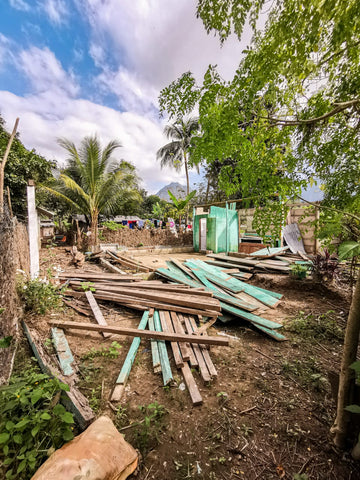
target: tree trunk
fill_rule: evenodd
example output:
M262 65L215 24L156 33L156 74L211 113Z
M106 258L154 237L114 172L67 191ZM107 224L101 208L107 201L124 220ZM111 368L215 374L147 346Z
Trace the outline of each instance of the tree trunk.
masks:
M5 167L7 160L11 147L14 137L15 137L19 121L18 117L15 122L14 127L9 139L3 158L0 164L0 214L1 216L4 212L4 173Z
M346 328L340 374L337 407L337 414L334 424L331 429L331 433L334 434L334 444L340 448L344 449L348 433L350 417L351 414L345 410L345 407L352 403L352 398L355 374L349 367L356 359L359 339L360 327L360 274L357 280L354 294L352 300Z
M90 247L94 247L98 245L99 244L98 233L98 218L99 214L96 210L91 216L91 220L90 231L91 232L89 245Z
M187 159L186 152L184 152L184 163L186 176L187 186L187 195L189 195L190 191L189 180L189 176ZM189 208L187 205L186 210L186 228L188 224L188 216Z

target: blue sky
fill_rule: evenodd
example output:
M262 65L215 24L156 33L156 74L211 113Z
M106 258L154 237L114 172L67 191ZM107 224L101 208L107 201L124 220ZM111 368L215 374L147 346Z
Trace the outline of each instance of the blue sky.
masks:
M20 117L20 135L27 148L34 148L41 154L60 163L64 162L64 153L55 141L59 137L66 137L77 143L86 135L97 133L104 143L116 137L123 145L118 155L135 165L146 189L152 194L171 181L185 182L185 176L170 169L161 170L156 158L156 151L167 141L162 133L166 119L159 119L157 99L160 90L184 72L191 70L200 81L209 64L217 64L220 72L225 79L232 78L245 44L241 44L235 39L230 39L221 49L217 39L206 35L201 22L195 17L196 0L0 0L0 112L11 129L16 117ZM198 181L197 176L193 173L193 181Z

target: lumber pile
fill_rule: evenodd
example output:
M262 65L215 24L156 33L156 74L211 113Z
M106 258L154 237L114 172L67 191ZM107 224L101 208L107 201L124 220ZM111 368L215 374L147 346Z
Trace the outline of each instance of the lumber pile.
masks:
M260 314L270 308L276 308L283 295L248 284L238 278L234 277L234 273L231 275L219 266L214 266L200 260L189 260L180 265L172 260L167 263L168 268L159 268L156 273L171 282L181 283L190 287L195 288L204 287L206 292L211 292L216 299L220 302L221 310L220 320L224 322L231 320L235 317L240 318L253 328L258 330L276 340L280 341L285 340L284 336L277 331L283 326L276 322L265 319Z
M111 263L120 264L122 269L138 272L149 273L155 270L150 267L144 265L139 261L134 259L129 256L122 253L109 250L105 250L105 253Z
M227 255L223 254L208 254L206 262L210 265L220 267L225 271L229 272L230 269L238 269L238 272L230 272L237 278L247 280L255 273L267 273L290 274L292 264L300 264L309 263L309 258L301 252L294 254L288 251L288 247L279 247L277 248L265 248L252 253L248 255L241 253L231 252Z

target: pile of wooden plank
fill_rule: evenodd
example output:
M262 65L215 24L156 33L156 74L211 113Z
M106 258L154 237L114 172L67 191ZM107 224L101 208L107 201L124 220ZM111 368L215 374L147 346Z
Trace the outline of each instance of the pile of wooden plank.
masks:
M146 266L139 261L134 259L129 256L122 253L109 250L105 250L105 254L108 256L111 263L119 264L123 269L138 272L148 273L154 271L154 269L150 267Z
M238 269L238 272L230 272L234 276L245 280L251 277L252 274L257 272L266 273L290 274L292 265L297 263L302 264L306 263L310 264L309 259L306 255L301 252L294 254L289 252L287 247L279 247L277 248L265 248L252 253L248 255L241 253L232 252L227 255L223 254L208 254L206 262L210 265L217 266L227 270Z
M251 285L225 272L227 271L218 266L211 265L200 260L188 260L182 265L177 262L172 260L167 263L168 268L159 268L156 273L169 281L180 283L194 288L205 287L206 291L212 293L215 298L219 300L221 308L221 313L219 319L225 322L237 317L249 323L254 328L279 341L285 340L284 336L277 331L283 326L276 322L265 319L260 314L269 308L276 308L283 295Z

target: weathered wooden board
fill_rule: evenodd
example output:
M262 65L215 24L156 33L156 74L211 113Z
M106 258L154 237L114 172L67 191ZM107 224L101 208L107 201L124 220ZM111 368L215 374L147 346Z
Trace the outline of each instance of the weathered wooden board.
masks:
M107 326L107 323L100 309L100 308L95 299L92 292L90 290L85 292L86 297L88 301L94 316L96 320L99 325ZM105 339L106 338L111 336L111 333L101 332Z
M53 341L53 344L57 354L60 366L64 375L67 376L73 375L75 373L74 364L75 360L73 356L66 338L63 330L58 328L52 328L51 333Z
M173 381L173 377L168 356L165 341L160 339L158 342L159 353L160 357L161 368L163 379L163 383L165 386L171 384ZM159 312L155 310L154 313L154 323L155 329L160 336L162 330L160 321ZM162 334L165 335L164 331Z
M188 363L185 363L181 370L184 378L185 383L188 389L192 402L194 406L201 405L203 402L201 395L195 381L190 369Z

